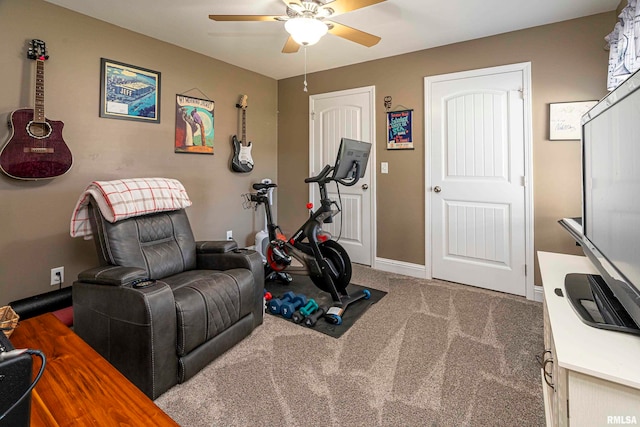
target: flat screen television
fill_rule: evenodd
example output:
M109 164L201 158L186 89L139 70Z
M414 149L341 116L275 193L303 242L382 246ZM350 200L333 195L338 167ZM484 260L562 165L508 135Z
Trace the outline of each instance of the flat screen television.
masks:
M636 72L582 117L583 203L582 234L580 243L583 250L598 270L598 275L570 274L565 281L565 288L574 308L585 322L595 327L640 334L640 74Z
M366 142L351 139L342 137L333 172L333 179L338 180L363 178L365 174L371 148L371 144ZM356 178L356 164L360 164L360 175Z

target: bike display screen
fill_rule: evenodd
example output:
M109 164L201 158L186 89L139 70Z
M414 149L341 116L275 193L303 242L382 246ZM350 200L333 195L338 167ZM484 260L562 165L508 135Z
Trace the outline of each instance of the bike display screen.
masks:
M366 142L346 138L342 138L334 168L333 179L339 180L359 178L363 178L365 174L371 148L371 144ZM359 162L360 166L360 177L355 177L356 166Z

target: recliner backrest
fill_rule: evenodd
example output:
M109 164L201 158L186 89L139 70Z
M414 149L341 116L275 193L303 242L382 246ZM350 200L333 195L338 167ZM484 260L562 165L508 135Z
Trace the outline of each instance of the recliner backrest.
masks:
M99 259L102 265L115 265L129 267L137 267L146 270L149 278L159 279L185 271L194 269L196 265L195 241L186 212L182 209L178 210L144 215L125 219L111 224L103 218L93 201L90 205L90 218Z

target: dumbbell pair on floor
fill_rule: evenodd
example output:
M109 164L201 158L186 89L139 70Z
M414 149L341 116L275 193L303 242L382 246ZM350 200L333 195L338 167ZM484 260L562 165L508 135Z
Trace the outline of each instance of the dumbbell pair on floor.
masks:
M288 290L281 298L271 298L268 302L268 309L270 313L277 315L282 315L284 318L291 319L296 323L303 323L309 327L313 327L317 322L327 311L329 307L319 307L316 301L312 299L308 300L305 295L299 294L297 295Z
M291 319L297 324L304 322L305 326L312 327L316 325L317 321L325 315L330 307L324 306L319 306L315 300L310 299L305 306L300 308L296 311L292 315Z
M310 299L305 306L301 307L295 312L293 313L292 320L297 324L301 323L303 320L318 309L318 305L314 299Z
M272 298L268 304L268 308L271 313L277 315L281 315L285 318L290 319L298 308L306 305L308 301L306 296L301 294L296 295L295 293L288 291L280 298Z

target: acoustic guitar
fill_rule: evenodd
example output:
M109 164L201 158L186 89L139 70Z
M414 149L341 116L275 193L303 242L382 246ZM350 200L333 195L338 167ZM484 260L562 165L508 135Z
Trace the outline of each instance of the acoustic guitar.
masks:
M24 108L11 112L7 120L9 137L6 143L0 152L0 169L9 176L16 179L29 180L50 179L63 175L71 168L73 160L72 155L62 136L63 122L46 119L44 109L44 62L49 58L44 41L35 39L30 42L27 57L36 61L35 84L35 100L33 109Z
M249 172L253 169L254 163L251 154L251 142L246 143L246 119L247 99L247 95L242 95L236 107L242 109L242 139L240 142L235 134L232 138L234 152L231 164L233 172L245 173Z

